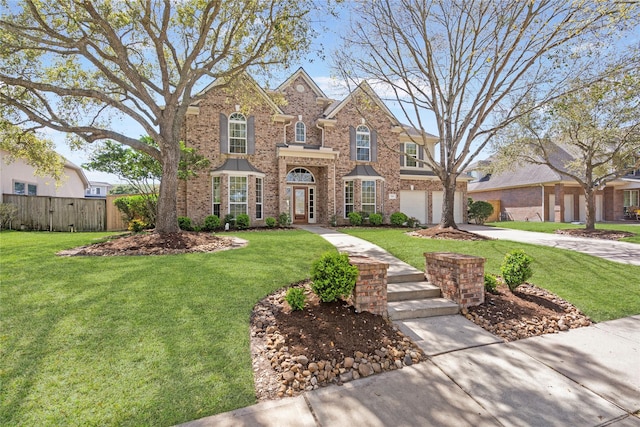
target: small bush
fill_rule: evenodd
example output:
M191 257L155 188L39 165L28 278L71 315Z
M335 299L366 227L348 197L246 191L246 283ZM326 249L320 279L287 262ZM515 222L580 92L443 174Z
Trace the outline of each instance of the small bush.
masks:
M492 274L487 273L485 274L484 275L484 285L485 291L490 293L494 293L496 292L497 284L497 280L496 276Z
M501 266L501 274L504 281L512 292L520 285L527 281L532 276L533 272L531 266L533 259L521 250L513 250L505 256Z
M221 224L220 218L216 215L210 215L204 218L203 230L206 231L210 232L220 228Z
M226 214L223 221L224 225L229 224L230 229L235 227L235 218L233 214Z
M494 210L493 206L489 203L485 201L474 201L470 197L468 200L468 216L469 220L474 220L476 224L484 224L487 218L492 214Z
M295 288L291 287L287 292L285 298L286 301L289 305L292 311L303 310L306 302L306 296L304 293L304 289L300 288Z
M283 212L279 214L278 219L278 225L281 227L289 227L291 224L291 218L288 212Z
M245 214L238 214L236 218L236 225L238 229L245 229L249 228L250 224L250 219L249 215Z
M351 225L356 226L361 226L363 222L363 218L361 214L357 212L350 212L348 215L349 220Z
M129 223L133 219L140 219L152 228L155 223L157 204L157 195L153 194L149 194L147 195L139 195L125 196L114 199L113 203L121 213L125 222Z
M390 221L392 225L400 227L404 226L406 222L407 223L408 219L407 215L401 212L394 212L390 217Z
M18 209L16 205L9 203L0 203L0 229L11 227L12 222L17 218Z
M143 221L138 219L132 219L128 224L128 230L135 233L139 233L146 229L147 228L147 224Z
M352 292L358 275L358 271L357 267L350 264L348 255L334 252L327 252L318 260L313 263L311 271L312 287L313 292L316 293L323 302L332 302L340 298L348 297Z
M378 226L382 224L383 220L383 216L381 214L377 213L373 213L369 215L369 223L374 226Z
M268 228L273 228L276 226L277 222L275 218L271 217L267 217L265 220L265 223Z
M192 231L193 229L191 218L182 216L181 216L179 217L178 218L178 224L180 229L186 231Z
M336 216L335 214L330 217L330 224L332 227L336 227L338 223L338 221L337 214Z
M420 223L418 219L414 217L409 217L411 218L408 218L406 223L407 225L407 227L414 228L420 225Z

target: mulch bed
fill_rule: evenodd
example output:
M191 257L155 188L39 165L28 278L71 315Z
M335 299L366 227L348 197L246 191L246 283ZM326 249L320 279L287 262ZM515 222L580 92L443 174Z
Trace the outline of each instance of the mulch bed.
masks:
M577 237L593 238L597 239L610 240L619 240L627 237L631 237L635 234L627 232L616 230L612 230L598 229L594 230L578 229L563 229L561 230L556 230L555 233L558 234L567 235Z

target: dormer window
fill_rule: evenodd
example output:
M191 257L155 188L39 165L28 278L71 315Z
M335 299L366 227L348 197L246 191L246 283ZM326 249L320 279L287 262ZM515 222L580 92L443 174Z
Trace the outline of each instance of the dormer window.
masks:
M298 121L295 126L295 142L302 143L306 142L306 128L305 124L301 121Z
M356 128L356 160L361 161L371 161L371 136L370 131L368 127L364 125L361 125Z
M243 154L247 154L247 120L243 114L236 112L229 115L229 153Z

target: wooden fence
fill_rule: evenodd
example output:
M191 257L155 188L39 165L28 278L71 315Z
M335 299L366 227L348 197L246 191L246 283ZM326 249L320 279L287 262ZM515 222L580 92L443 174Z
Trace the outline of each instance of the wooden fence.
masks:
M114 200L120 197L127 196L129 195L118 194L120 195L108 195L106 198L106 216L107 220L106 229L108 231L116 231L127 230L128 224L122 219L122 214L113 203Z
M11 224L11 228L16 229L51 231L105 231L107 222L106 213L106 201L102 199L68 198L41 196L30 196L7 194L3 194L3 203L10 203L16 206L18 210L16 217Z

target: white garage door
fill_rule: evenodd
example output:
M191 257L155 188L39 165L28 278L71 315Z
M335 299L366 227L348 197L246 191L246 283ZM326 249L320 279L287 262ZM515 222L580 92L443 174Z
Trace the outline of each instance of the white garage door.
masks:
M579 196L579 221L581 222L585 222L586 220L586 196L582 194L580 195Z
M573 222L574 220L574 198L573 194L565 194L564 197L564 221L567 222Z
M411 217L415 217L421 224L425 224L427 221L427 193L423 191L400 191L400 211Z
M433 199L432 204L433 210L432 214L433 220L432 222L435 224L439 223L442 217L442 208L443 204L444 192L440 191L436 191L432 192ZM456 192L454 198L454 220L457 224L461 224L463 221L463 213L462 209L463 203L463 192Z

